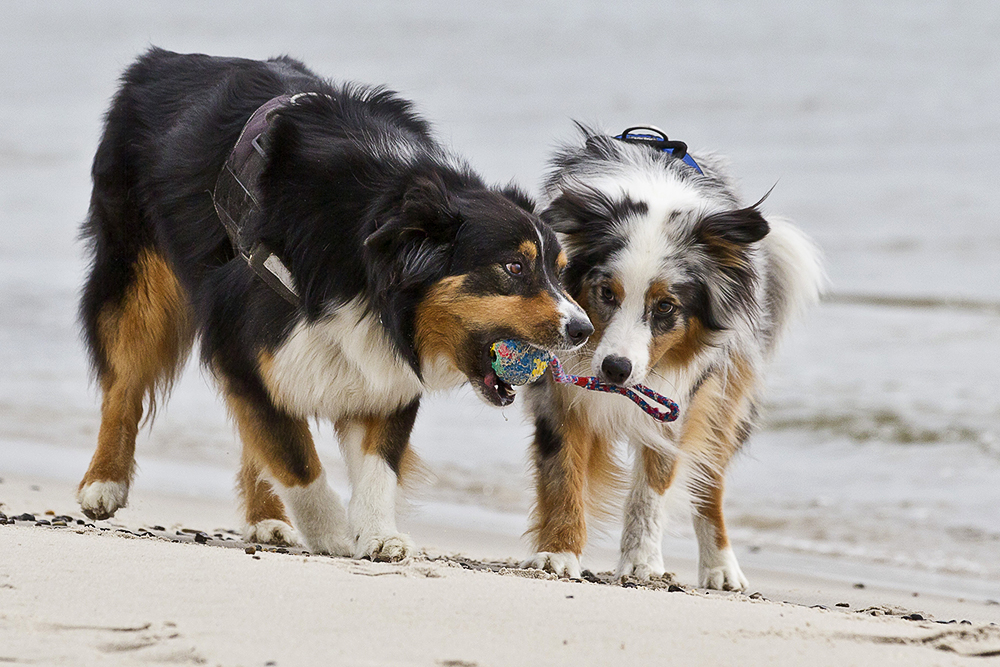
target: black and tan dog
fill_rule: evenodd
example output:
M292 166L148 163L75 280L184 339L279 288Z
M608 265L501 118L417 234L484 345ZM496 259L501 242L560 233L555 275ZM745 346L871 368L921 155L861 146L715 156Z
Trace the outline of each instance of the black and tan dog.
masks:
M556 276L566 261L552 232L533 214L532 202L512 188L493 189L438 145L409 103L384 89L328 83L291 58L263 62L173 53L153 48L127 70L109 113L93 167L93 195L85 232L94 260L82 297L81 316L103 398L98 448L79 488L79 501L87 516L105 519L125 504L134 467L135 436L146 405L169 384L198 335L204 362L216 376L243 441L240 487L245 505L248 540L293 542L287 507L306 545L313 551L385 559L404 558L413 543L395 527L395 487L407 468L409 436L423 391L470 381L487 403L507 405L514 393L490 368L489 346L498 339L517 338L548 349L578 347L593 330L583 312L564 291ZM348 514L328 485L306 423L312 416L334 422L353 488Z
M601 509L619 476L612 449L617 440L629 442L635 466L625 508L618 575L645 578L664 573L661 543L667 512L666 491L679 487L690 494L700 551L699 578L701 586L740 590L747 585L728 540L723 514L724 475L727 465L753 429L760 404L763 367L794 314L816 300L823 278L817 251L801 232L782 218L765 219L756 205L743 205L721 160L710 155L689 156L682 142L672 142L653 127L614 138L582 127L582 140L557 152L546 185L547 206L542 216L561 234L571 260L565 273L567 287L589 315L597 330L585 347L562 358L569 372L623 385L645 384L679 402L681 416L674 424L657 423L617 395L582 391L546 380L531 386L526 396L535 424L534 448L538 497L533 531L537 553L527 564L579 577L589 509Z

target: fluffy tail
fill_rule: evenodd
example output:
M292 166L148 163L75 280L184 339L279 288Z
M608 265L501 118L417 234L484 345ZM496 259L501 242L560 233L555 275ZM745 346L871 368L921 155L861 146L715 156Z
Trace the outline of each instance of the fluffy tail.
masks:
M810 306L816 303L826 288L828 281L823 265L821 251L804 233L785 218L768 218L770 231L761 244L767 258L767 273L765 283L765 297L770 323L769 337L771 342L771 349L790 323Z

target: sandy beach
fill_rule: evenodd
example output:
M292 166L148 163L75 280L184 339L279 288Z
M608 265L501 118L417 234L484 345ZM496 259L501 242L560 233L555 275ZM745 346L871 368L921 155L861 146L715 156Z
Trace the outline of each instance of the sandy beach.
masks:
M525 546L483 532L404 522L423 549L421 555L396 565L308 555L297 549L253 549L233 531L233 508L224 502L143 494L115 520L90 523L77 513L70 484L14 476L0 483L0 510L9 517L0 534L0 664L88 665L179 664L236 665L440 665L444 666L673 664L750 665L965 665L973 657L1000 657L1000 604L835 582L799 575L746 569L753 588L745 594L706 592L672 577L642 585L605 583L606 574L585 575L586 581L559 580L540 571L518 569L515 564Z
M995 0L815 4L781 0L726 4L649 0L629 6L544 0L498 4L221 0L209 4L111 0L96 5L54 0L0 5L0 246L0 665L476 665L970 665L1000 662L1000 465L1000 89L1000 41ZM751 586L743 595L696 590L696 548L689 520L676 520L663 544L670 579L646 585L607 583L617 557L617 525L593 537L583 562L595 575L574 583L512 566L530 554L525 532L533 495L525 458L531 432L518 406L490 410L467 389L426 398L411 439L429 474L414 490L400 520L423 554L401 564L383 564L253 548L241 542L233 481L239 458L238 441L215 390L193 362L136 446L139 469L128 506L109 522L85 521L73 496L96 443L100 398L90 378L75 313L87 260L77 237L90 197L90 169L104 113L124 67L149 46L259 59L287 53L334 80L386 84L414 101L445 143L496 184L514 180L536 195L553 145L572 136L574 118L614 132L638 123L656 124L692 148L729 155L751 201L775 186L765 211L790 217L814 238L826 254L832 292L792 333L773 364L763 427L728 471L726 507L731 539ZM333 486L345 499L348 484L331 426L320 424L316 441Z

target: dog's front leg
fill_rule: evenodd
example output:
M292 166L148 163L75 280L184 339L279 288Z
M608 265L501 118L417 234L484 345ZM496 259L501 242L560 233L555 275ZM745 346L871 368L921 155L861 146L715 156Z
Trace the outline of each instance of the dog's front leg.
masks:
M703 465L698 472L701 482L692 489L694 511L693 522L699 545L699 586L720 590L745 590L749 583L742 572L732 548L729 543L723 513L724 478L717 466Z
M236 421L244 446L243 465L240 477L247 519L245 537L250 541L294 543L294 539L288 527L283 504L273 493L277 490L289 507L295 524L308 548L315 553L345 556L350 553L346 532L346 517L339 497L329 486L306 421L289 415L258 396L238 394L224 384L227 402Z
M564 419L562 424L554 427L548 417L537 418L533 445L536 468L537 497L532 528L536 552L533 557L523 562L521 566L549 571L560 576L579 578L582 573L580 556L587 539L585 494L588 486L589 463L595 448L596 436L580 421L578 416L574 415Z
M621 542L621 553L616 578L631 576L643 580L662 575L665 571L662 555L662 538L666 521L665 494L673 480L675 472L675 456L645 445L633 443L635 460L632 484L626 504Z
M348 508L349 525L354 543L354 558L369 558L376 561L396 561L404 559L415 550L412 539L398 531L395 520L396 492L408 454L409 438L419 405L419 398L387 416L372 416L338 420L336 427L341 449L347 463L352 492Z

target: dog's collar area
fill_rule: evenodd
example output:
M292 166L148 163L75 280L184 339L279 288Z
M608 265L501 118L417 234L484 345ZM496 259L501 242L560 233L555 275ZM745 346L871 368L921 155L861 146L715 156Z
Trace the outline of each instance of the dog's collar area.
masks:
M279 257L262 240L250 238L246 230L248 220L260 210L259 178L266 165L270 124L276 111L284 107L296 104L308 97L329 96L316 92L307 92L291 95L287 94L272 98L256 109L244 126L218 177L212 196L216 212L228 235L235 251L268 286L293 305L300 306L300 298L291 273Z
M687 151L687 144L681 141L670 140L664 132L654 126L634 126L627 129L612 138L629 144L644 145L656 150L670 154L693 168L700 174L704 173L692 156Z

